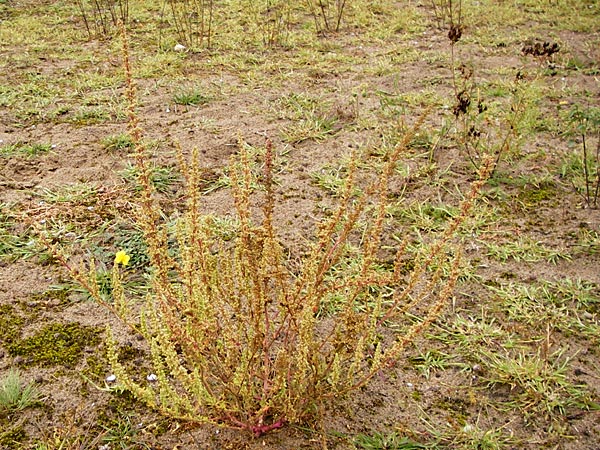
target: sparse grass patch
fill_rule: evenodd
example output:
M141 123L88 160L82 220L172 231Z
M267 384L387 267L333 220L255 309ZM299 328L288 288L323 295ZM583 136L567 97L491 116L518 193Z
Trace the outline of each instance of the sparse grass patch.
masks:
M347 167L343 165L337 166L328 165L315 172L311 173L310 175L314 184L336 197L340 196L342 194L345 184L345 174L347 174ZM363 194L362 190L356 186L352 195L358 197Z
M428 335L428 338L439 341L447 347L454 349L469 361L475 363L480 363L480 356L481 352L488 348L493 348L499 345L505 349L510 349L517 348L523 345L520 338L517 334L506 329L501 322L493 318L487 318L482 310L481 318L472 314L472 316L458 315L439 324L435 328L436 332Z
M122 187L110 188L89 183L75 183L49 188L40 189L36 192L38 201L27 208L27 223L33 223L44 226L49 232L47 238L55 242L82 241L101 234L112 219L118 214L123 214L130 210L131 206L128 202L126 193Z
M107 122L111 119L111 115L109 111L103 107L100 106L96 107L82 107L75 113L71 119L72 122L80 126L96 124Z
M387 120L400 116L412 113L414 110L436 106L442 106L444 102L443 98L435 91L431 89L426 89L420 92L398 93L379 90L375 93L379 101L381 114Z
M173 100L176 104L181 105L194 106L203 105L209 102L211 99L205 95L198 89L182 89L175 93L173 97Z
M294 22L296 20L294 12L295 6L284 0L247 0L242 3L243 13L249 18L248 22L249 33L255 35L255 40L259 41L266 47L273 47L277 45L286 45Z
M316 115L312 115L309 117L302 118L287 127L282 133L282 136L285 142L296 144L308 140L323 140L325 139L334 133L334 129L335 119Z
M176 183L180 182L181 177L173 167L154 165L151 169L150 178L153 185L156 190L163 193L168 192ZM121 177L132 186L135 191L139 191L141 187L137 180L139 179L140 175L138 168L131 164L128 164L127 167L120 172Z
M355 438L354 443L356 449L373 450L412 450L425 449L430 447L412 440L409 438L396 433L385 434L376 432L372 434L360 434Z
M131 138L128 134L118 134L114 135L111 135L102 140L102 144L105 150L112 152L117 152L125 150L131 149L133 145Z
M509 260L520 261L531 263L545 261L555 263L561 259L570 260L572 256L564 250L554 249L549 247L543 243L535 240L525 235L519 235L514 239L500 243L485 241L481 241L487 249L487 255L500 261L505 262Z
M27 72L22 79L14 80L12 84L4 89L5 95L11 100L9 104L15 108L17 117L43 117L45 109L50 105L54 104L59 95L63 93L61 88L57 83L57 81L45 75L39 74L35 72Z
M510 284L499 287L490 287L500 301L499 306L507 315L509 319L530 325L530 331L540 336L549 330L559 330L566 335L579 336L585 339L596 341L600 338L600 327L594 320L599 311L600 299L597 286L586 282L566 279L559 282L552 283L548 282L530 285L520 284Z
M75 183L73 184L68 184L55 188L45 188L40 190L39 194L43 201L52 204L60 204L64 203L77 204L85 206L91 206L97 201L98 187L89 183Z
M51 144L43 143L23 143L17 142L17 143L0 146L0 157L4 157L6 158L16 156L23 156L29 158L34 158L48 153L55 147Z
M120 450L128 450L132 449L141 450L151 450L151 446L145 443L143 439L138 438L139 432L139 426L133 423L131 417L124 415L111 420L107 423L102 425L103 431L101 442L103 443L111 449Z
M433 437L432 442L423 447L416 447L437 450L450 449L463 450L500 450L512 448L520 443L518 439L514 438L510 432L502 427L486 429L481 427L478 423L472 424L467 422L462 424L455 423L438 426L431 423L427 423L428 428Z
M483 379L489 386L509 388L506 401L501 402L499 406L503 408L520 410L531 420L549 419L555 421L563 420L568 411L574 408L579 409L586 409L594 405L589 392L585 386L574 384L569 381L568 373L569 369L569 358L564 356L564 349L549 355L521 352L514 354L507 352L506 354L488 353L485 357L485 375Z
M435 205L430 202L416 202L410 205L396 209L394 216L398 218L401 222L410 224L412 229L418 232L425 232L438 231L444 228L449 220L456 216L459 212L457 208L450 205Z
M36 439L34 443L30 446L31 450L81 450L102 449L101 442L102 444L103 433L98 431L95 421L96 417L96 412L88 411L85 418L79 408L78 409L69 411L50 427L41 430L42 436Z
M586 228L583 228L576 234L577 240L576 246L578 254L579 252L590 255L600 254L600 232Z
M36 249L34 243L31 238L26 232L22 232L18 230L17 221L13 212L14 208L13 206L0 203L0 260L13 260L30 257L36 253Z
M438 350L429 350L422 352L419 355L410 357L409 362L419 373L427 379L429 379L433 372L446 370L451 367L463 366L465 364L454 361L455 357Z
M292 123L285 128L282 132L283 139L287 142L292 143L299 143L303 141L312 139L317 140L323 140L335 132L334 127L337 121L335 115L327 112L328 104L322 100L302 94L293 93L282 97L275 102L275 106L278 108L275 112L280 118L291 119Z
M37 388L32 384L24 383L18 370L9 370L6 376L0 382L0 413L4 413L12 411L19 411L34 405L41 400L41 395Z
M181 76L182 69L186 61L185 57L186 56L178 52L168 51L162 52L152 52L144 55L143 59L140 60L139 64L136 68L136 77L149 79L156 78L168 78L170 77L177 78Z
M305 3L314 21L315 29L318 34L329 32L336 32L340 30L346 7L346 0L337 0L324 2L319 0L305 0Z

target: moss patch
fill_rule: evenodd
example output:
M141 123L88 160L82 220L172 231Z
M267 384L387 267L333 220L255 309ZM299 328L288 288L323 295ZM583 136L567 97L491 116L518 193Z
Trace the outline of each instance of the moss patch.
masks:
M446 411L452 415L453 419L457 420L460 425L464 425L467 423L469 415L468 406L467 402L464 399L458 398L445 397L434 403L433 407Z
M12 306L8 305L0 305L0 342L4 343L4 345L12 343L20 334L20 327L24 324L24 319L17 314Z
M2 430L0 430L0 448L5 449L23 449L23 442L27 437L22 425L16 425L14 427Z
M529 208L534 207L543 202L549 202L557 200L559 194L558 193L555 183L551 181L545 181L535 185L527 185L523 186L518 194L517 198L525 207Z
M45 327L33 336L9 344L7 350L13 356L21 356L25 358L25 364L32 365L52 366L57 365L74 366L81 358L83 350L86 346L98 345L100 338L98 329L74 323L63 324L59 323L54 323Z
M43 292L33 294L29 297L31 301L42 302L46 302L54 300L58 303L63 304L68 303L70 291L68 287L61 287L57 288L51 288Z

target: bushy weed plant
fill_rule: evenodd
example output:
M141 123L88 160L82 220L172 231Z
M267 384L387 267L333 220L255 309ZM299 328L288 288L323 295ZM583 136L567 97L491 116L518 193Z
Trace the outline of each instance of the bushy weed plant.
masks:
M305 0L305 4L314 21L317 33L331 32L335 32L339 31L345 11L346 5L346 0Z
M192 49L196 49L203 46L210 47L213 33L214 4L213 0L165 0L165 7L168 6L168 10L180 44Z
M289 2L285 0L246 0L242 2L242 12L244 16L248 21L251 29L255 28L258 35L264 46L271 47L278 45L282 45L286 43L287 36L292 23L292 17L293 5Z
M214 225L215 218L203 213L198 150L193 150L187 160L180 150L179 161L186 185L187 208L181 214L173 236L156 201L152 177L152 164L142 136L135 107L136 96L129 63L125 57L128 83L129 123L140 188L137 217L146 242L152 277L142 306L125 295L122 267L129 263L129 254L118 252L112 272L112 302L102 298L93 263L78 266L63 258L73 276L145 341L155 376L153 383L132 373L118 357L118 343L112 330L108 328L108 357L121 388L129 390L135 397L168 416L191 421L226 425L260 435L290 423L318 420L327 405L366 385L376 374L394 364L419 334L438 317L453 294L460 268L460 250L452 241L472 207L491 165L483 167L454 220L418 257L410 254L405 240L391 256L383 244L388 231L387 209L390 199L388 184L399 161L424 120L422 116L388 154L384 168L364 190L365 195L356 195L358 156L352 158L343 187L330 214L318 223L307 252L292 265L280 242L276 221L277 198L273 180L274 151L269 141L264 148L263 173L257 177L245 145L232 163L230 175L238 229L225 239ZM350 254L356 264L341 264ZM336 308L325 307L335 297ZM380 270L387 256L387 270Z
M118 29L119 23L127 23L129 16L129 0L77 0L75 1L88 34L90 38L97 36L108 36L113 30Z
M571 158L571 164L565 164L562 175L570 179L576 191L581 195L586 208L598 208L600 196L600 108L583 108L579 105L576 105L567 112L565 119L567 124L566 135L576 136L580 138L582 152L580 158ZM595 145L592 143L595 137Z

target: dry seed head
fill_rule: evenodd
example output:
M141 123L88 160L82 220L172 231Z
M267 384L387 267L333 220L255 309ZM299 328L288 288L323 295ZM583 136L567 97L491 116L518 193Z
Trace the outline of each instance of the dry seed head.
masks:
M463 31L463 27L459 24L452 24L448 32L448 38L451 42L453 44L457 43L460 39L462 36Z

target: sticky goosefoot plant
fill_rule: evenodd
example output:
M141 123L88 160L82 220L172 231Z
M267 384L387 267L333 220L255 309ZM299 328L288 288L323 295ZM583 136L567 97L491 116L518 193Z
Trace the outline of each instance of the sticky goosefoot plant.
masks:
M231 166L232 189L239 226L234 240L223 240L211 225L213 218L202 213L198 151L194 150L187 161L179 151L179 160L186 183L187 207L177 224L176 243L169 248L167 231L154 198L149 153L145 147L135 108L136 93L127 56L125 60L130 130L141 188L138 206L139 223L146 239L152 272L149 290L141 309L124 294L121 267L129 259L123 251L117 254L112 272L113 281L112 302L106 302L100 294L93 263L78 266L63 258L73 275L91 294L145 339L157 382L138 381L118 359L118 344L111 329L107 328L110 365L121 387L165 415L184 420L225 425L260 435L289 424L319 419L323 407L366 385L376 374L394 364L418 335L438 317L453 293L460 268L460 250L451 243L461 224L469 214L490 168L484 168L461 205L461 213L429 247L425 254L410 261L406 243L399 245L389 271L378 270L386 222L386 207L389 203L388 184L397 163L424 120L423 116L389 155L384 169L368 190L370 195L354 196L357 156L351 166L338 202L331 215L319 222L308 252L294 268L287 264L273 219L277 201L273 186L273 147L268 141L264 157L262 216L260 223L252 219L251 194L252 175L249 154L243 150ZM352 273L336 270L341 260L348 255L350 244L358 264ZM339 308L324 314L321 308L335 296ZM409 322L401 319L408 313L421 318Z

